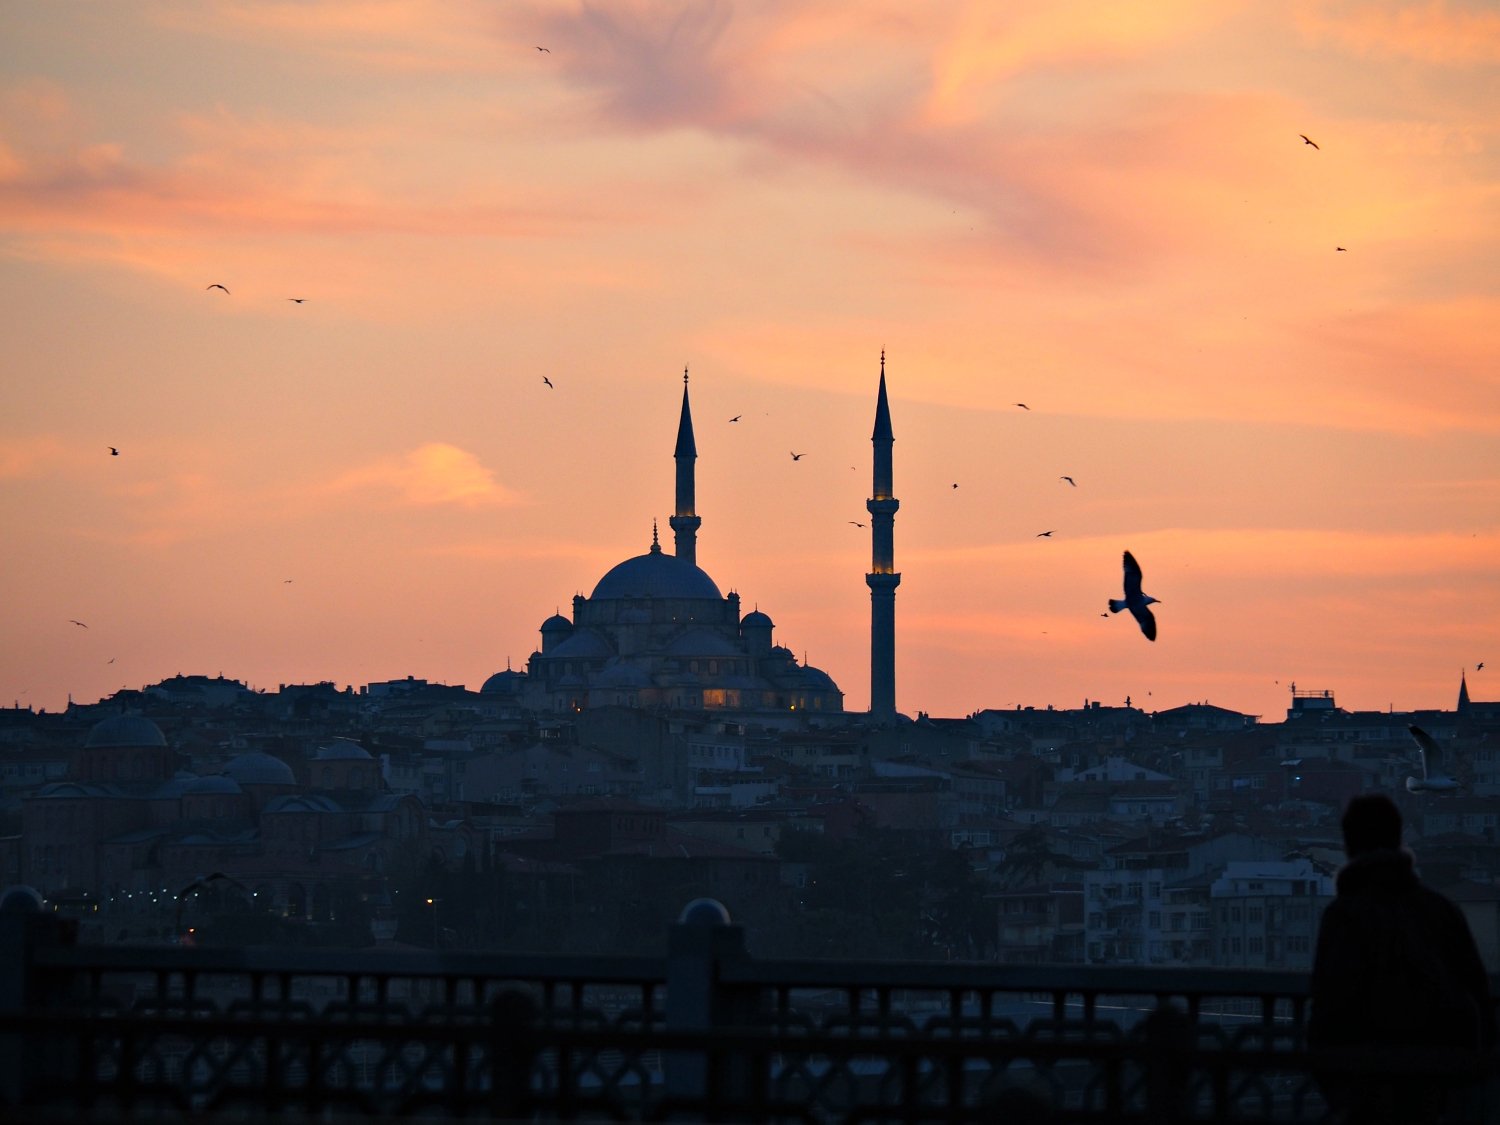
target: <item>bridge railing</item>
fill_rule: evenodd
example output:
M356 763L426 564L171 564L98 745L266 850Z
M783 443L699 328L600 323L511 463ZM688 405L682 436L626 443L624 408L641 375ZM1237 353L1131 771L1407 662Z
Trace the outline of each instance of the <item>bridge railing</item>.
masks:
M1454 1090L1461 1121L1495 1118L1494 1059L1413 1053L1314 1055L1306 1049L1307 977L1300 973L1218 970L763 960L748 955L742 929L702 908L671 929L661 958L488 955L473 953L78 947L65 924L46 916L0 914L0 1105L11 1120L198 1119L217 1113L313 1119L331 1114L413 1118L837 1121L1300 1121L1333 1120L1321 1090L1341 1074L1358 1084L1425 1075Z

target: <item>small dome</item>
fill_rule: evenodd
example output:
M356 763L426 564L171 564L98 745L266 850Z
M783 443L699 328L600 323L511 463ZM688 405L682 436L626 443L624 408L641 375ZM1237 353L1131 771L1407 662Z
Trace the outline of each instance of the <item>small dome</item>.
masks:
M485 681L480 690L482 694L503 694L508 695L517 693L527 680L525 674L507 669L491 676Z
M129 748L166 747L166 741L161 729L151 720L135 715L120 715L103 720L91 727L84 744L86 748Z
M773 620L766 614L758 610L754 610L742 618L741 625L742 629L757 628L774 628Z
M368 760L372 757L363 747L353 740L340 738L321 748L317 752L315 759L319 761L352 760Z
M633 598L658 598L722 600L722 594L706 572L678 557L654 549L649 553L629 559L617 565L604 575L593 590L590 600L607 600Z
M194 775L180 773L161 785L152 796L156 798L177 798L189 791L189 786L201 779Z
M254 751L237 756L225 765L224 774L232 778L242 785L295 785L295 778L291 767L280 759L268 754Z
M573 622L559 614L555 614L543 622L539 630L544 634L550 631L570 632L573 628Z

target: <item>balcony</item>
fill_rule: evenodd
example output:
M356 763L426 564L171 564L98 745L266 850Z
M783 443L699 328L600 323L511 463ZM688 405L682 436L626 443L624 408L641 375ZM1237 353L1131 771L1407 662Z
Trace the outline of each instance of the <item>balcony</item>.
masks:
M1312 1069L1362 1078L1421 1073L1468 1085L1463 1121L1496 1119L1496 1059L1395 1052L1313 1056L1304 1044L1308 978L1303 973L1132 967L759 960L746 953L743 929L700 914L670 929L664 958L414 952L80 947L53 917L0 914L0 1121L297 1121L412 1118L958 1122L1020 1119L1028 1111L1065 1122L1330 1120Z

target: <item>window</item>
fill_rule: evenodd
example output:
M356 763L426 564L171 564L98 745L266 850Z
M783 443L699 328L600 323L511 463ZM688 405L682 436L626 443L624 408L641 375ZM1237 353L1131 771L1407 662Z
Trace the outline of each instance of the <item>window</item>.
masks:
M1259 954L1263 952L1263 939L1259 936L1253 936L1248 938L1248 952L1252 954Z
M1161 925L1161 912L1153 911L1149 913L1148 921L1149 926L1154 929L1160 929Z
M1247 907L1247 921L1253 923L1258 923L1262 921L1263 912L1262 906L1253 906Z

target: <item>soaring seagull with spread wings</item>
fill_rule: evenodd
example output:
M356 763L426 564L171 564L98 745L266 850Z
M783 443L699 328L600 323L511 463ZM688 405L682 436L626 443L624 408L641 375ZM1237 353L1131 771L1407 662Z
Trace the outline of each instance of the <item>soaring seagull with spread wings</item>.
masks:
M1142 569L1128 549L1123 555L1124 587L1125 598L1121 599L1110 599L1108 603L1109 612L1116 613L1128 609L1139 625L1147 639L1154 642L1157 634L1156 620L1148 605L1159 602L1157 598L1144 594L1142 590Z
M1320 147L1305 134L1298 134L1304 141L1306 145L1310 145L1320 152Z
M222 284L218 283L214 283L206 287L206 290L219 289L223 291L228 295L230 291Z
M1462 787L1445 769L1443 763L1443 751L1432 736L1415 724L1408 724L1407 731L1418 747L1422 773L1421 778L1407 776L1405 783L1407 790L1413 793L1428 791L1433 792L1454 792Z

